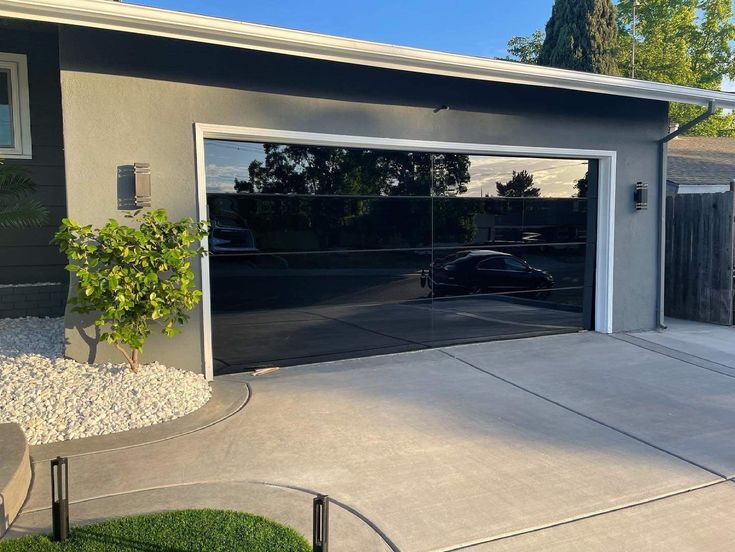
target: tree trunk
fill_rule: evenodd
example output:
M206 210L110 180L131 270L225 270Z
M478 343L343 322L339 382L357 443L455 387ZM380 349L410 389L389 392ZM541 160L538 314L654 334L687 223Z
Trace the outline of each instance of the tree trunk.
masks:
M139 367L139 350L133 348L130 354L120 345L116 343L115 346L121 353L125 358L129 365L132 372L134 373L138 373Z
M133 348L132 353L132 361L131 368L134 373L138 373L139 367L140 366L139 361L139 350Z

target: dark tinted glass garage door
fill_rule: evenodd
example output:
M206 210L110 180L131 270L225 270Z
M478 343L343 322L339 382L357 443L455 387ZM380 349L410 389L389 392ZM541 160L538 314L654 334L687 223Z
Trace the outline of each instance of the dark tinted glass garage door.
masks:
M209 244L215 373L222 373L267 366L282 366L403 351L461 343L576 331L591 326L594 264L596 166L586 160L521 158L238 142L206 141L208 207L212 228Z

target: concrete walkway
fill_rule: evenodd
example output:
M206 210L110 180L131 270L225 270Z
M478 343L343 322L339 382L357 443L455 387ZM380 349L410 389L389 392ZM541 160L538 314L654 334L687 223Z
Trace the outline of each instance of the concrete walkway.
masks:
M327 493L338 501L332 517L333 550L612 550L723 550L735 547L735 486L730 480L735 471L735 377L676 357L677 349L655 343L652 336L606 336L583 333L464 346L292 368L264 377L226 376L218 381L251 384L251 399L241 411L206 429L148 445L79 456L70 459L72 514L77 520L178 507L213 506L243 508L289 523L309 535L312 492ZM48 462L39 462L25 511L14 526L14 535L48 526Z

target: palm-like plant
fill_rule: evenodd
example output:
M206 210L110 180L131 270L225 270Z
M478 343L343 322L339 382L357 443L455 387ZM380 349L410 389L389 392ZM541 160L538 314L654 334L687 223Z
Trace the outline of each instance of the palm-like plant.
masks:
M22 167L0 164L0 228L36 226L43 224L48 218L48 211L44 205L30 196L35 191L35 185L28 170Z

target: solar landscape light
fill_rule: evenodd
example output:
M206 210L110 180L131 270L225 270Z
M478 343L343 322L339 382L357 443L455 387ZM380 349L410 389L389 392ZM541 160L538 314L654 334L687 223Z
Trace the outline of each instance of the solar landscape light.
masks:
M328 537L329 515L329 497L325 495L318 495L313 502L313 552L328 552Z
M69 533L68 485L68 459L60 456L51 461L51 486L53 537L54 541L61 542L67 540Z

